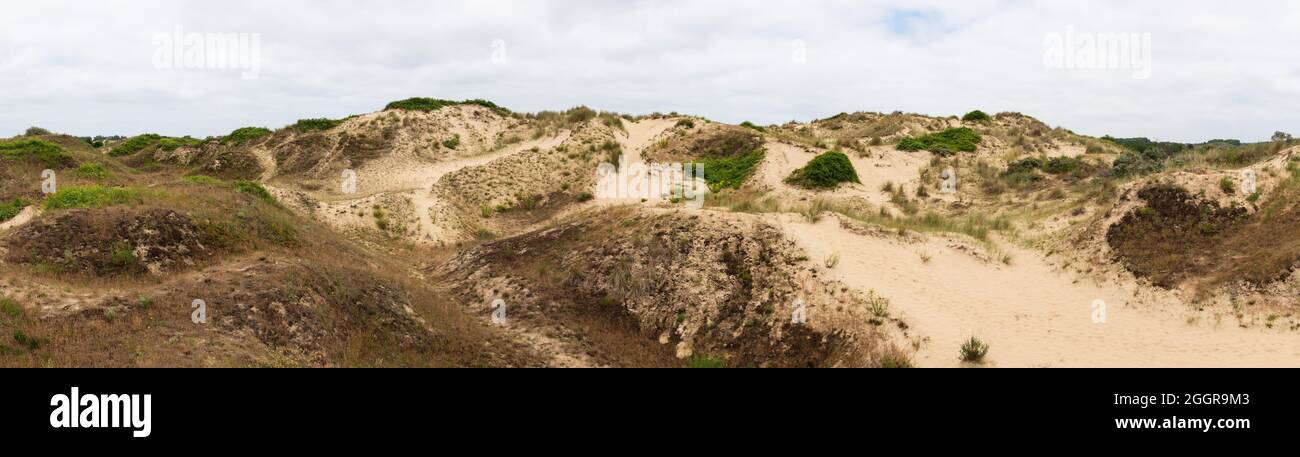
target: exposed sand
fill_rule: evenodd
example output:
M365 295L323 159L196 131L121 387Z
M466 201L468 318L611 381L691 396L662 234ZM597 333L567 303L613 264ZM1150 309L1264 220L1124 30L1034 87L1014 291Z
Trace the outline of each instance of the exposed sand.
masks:
M795 171L807 165L809 161L825 151L814 149L810 150L785 143L771 141L766 144L767 154L755 176L756 181L772 191L789 196L808 197L815 195L840 196L854 196L864 198L873 205L884 206L891 198L880 189L887 183L904 186L914 191L920 180L920 171L928 165L931 156L929 152L909 153L895 150L888 147L870 147L868 157L861 157L855 152L846 153L858 174L862 184L845 184L833 191L813 192L788 185L783 181Z
M1142 302L1135 301L1136 284L1097 284L1081 282L1054 270L1037 252L1011 248L1013 265L987 264L937 238L915 245L855 234L840 227L837 218L828 217L816 225L788 215L779 218L784 230L817 261L837 252L843 259L829 274L860 290L873 290L891 300L893 311L911 325L913 333L927 338L914 359L920 367L961 367L958 348L969 336L977 336L991 345L986 366L1003 367L1300 367L1300 335L1290 332L1239 328L1232 316L1220 318L1182 306L1177 296L1165 292L1141 291ZM1093 301L1100 299L1107 303L1105 323L1093 323ZM931 257L929 264L922 260L922 252Z
M39 215L41 211L38 205L31 205L24 208L13 218L0 224L0 232L2 232L25 225Z

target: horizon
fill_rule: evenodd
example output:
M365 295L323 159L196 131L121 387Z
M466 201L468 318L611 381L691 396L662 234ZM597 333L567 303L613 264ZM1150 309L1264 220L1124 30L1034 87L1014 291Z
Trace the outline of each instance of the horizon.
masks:
M403 98L487 99L522 113L582 106L619 113L679 112L733 124L749 121L763 125L819 119L843 112L908 112L943 117L975 110L1019 112L1080 134L1191 143L1223 138L1265 142L1274 131L1300 131L1300 115L1287 108L1300 101L1300 69L1287 58L1299 42L1285 30L1300 18L1300 6L1253 1L1223 5L1202 1L1178 8L1110 2L1060 2L1047 5L991 0L954 5L933 1L827 2L805 3L542 1L524 4L452 1L420 6L406 2L287 2L271 13L246 0L215 7L196 2L111 2L89 5L64 1L14 5L0 23L8 32L0 53L0 78L8 89L0 93L0 134L11 136L32 125L79 136L156 134L205 137L252 125L276 128L301 119L368 113ZM241 35L256 38L256 67L181 69L185 52L161 56L162 37ZM1108 38L1132 38L1133 49L1107 55ZM68 11L53 28L44 12L51 7ZM333 26L338 17L350 18L349 27Z

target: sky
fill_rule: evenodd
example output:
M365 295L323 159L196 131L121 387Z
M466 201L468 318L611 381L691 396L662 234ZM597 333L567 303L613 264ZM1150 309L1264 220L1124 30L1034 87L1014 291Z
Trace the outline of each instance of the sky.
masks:
M221 135L243 126L281 127L302 118L337 117L377 111L390 101L418 96L452 99L485 98L516 111L560 110L579 105L623 113L682 112L729 123L806 121L857 111L959 115L972 110L1021 112L1079 133L1190 142L1224 137L1261 142L1278 130L1300 133L1300 1L1074 1L978 0L954 1L573 0L365 1L323 0L125 1L45 0L7 3L0 18L0 136L16 135L32 125L75 135ZM199 68L176 68L210 34L245 34L248 51L231 54L240 65L199 59ZM1124 60L1092 59L1106 49L1098 40L1122 35L1131 38Z

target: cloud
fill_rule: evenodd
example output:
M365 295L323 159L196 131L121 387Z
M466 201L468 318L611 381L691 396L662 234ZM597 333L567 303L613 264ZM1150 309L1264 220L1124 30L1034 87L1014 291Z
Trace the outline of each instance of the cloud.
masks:
M88 2L55 0L8 5L0 26L0 132L18 132L33 124L80 135L155 132L173 135L215 135L246 125L283 126L301 118L372 112L391 100L408 97L487 98L522 112L582 105L623 112L681 111L729 122L774 123L823 117L844 111L904 111L946 115L974 110L1023 112L1082 133L1193 141L1222 136L1260 141L1277 129L1300 131L1300 60L1293 58L1300 40L1292 25L1300 22L1300 6L1282 2L1183 2L1179 6L1117 1L807 1L803 2L646 0L460 1L128 1ZM154 36L179 26L194 32L260 34L263 65L259 79L245 80L232 70L159 70L152 64ZM1131 70L1069 70L1044 67L1044 37L1071 29L1085 33L1150 33L1153 71L1149 79L1133 80ZM492 61L497 40L505 43L504 64Z

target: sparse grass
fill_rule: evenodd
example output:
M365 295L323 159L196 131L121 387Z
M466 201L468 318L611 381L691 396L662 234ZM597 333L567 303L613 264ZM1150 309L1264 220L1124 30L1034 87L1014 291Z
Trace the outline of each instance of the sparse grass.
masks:
M848 156L839 151L832 151L820 155L811 160L806 166L794 172L785 181L790 184L812 189L833 189L846 182L857 183L861 182Z
M216 186L223 186L227 184L226 182L214 177L203 175L188 175L183 178L185 181L196 184Z
M749 121L745 121L740 124L741 128L742 127L754 130L760 132L766 132L766 128L756 125Z
M128 204L141 201L142 195L140 191L134 188L112 187L106 187L95 185L66 187L47 197L43 204L44 208L51 210L81 208L93 208Z
M108 178L109 173L103 165L99 163L84 163L76 170L76 174L81 177L85 178L102 180Z
M1236 193L1236 183L1232 178L1228 177L1223 177L1219 182L1219 187L1225 194L1232 195Z
M694 354L689 361L690 368L710 369L727 368L725 361L721 359L714 358L707 354Z
M460 144L461 139L459 134L455 134L453 137L443 141L441 144L442 146L453 150L457 149Z
M0 157L16 160L29 159L34 159L47 166L53 167L70 162L71 158L60 146L46 141L33 139L0 141Z
M23 314L23 308L16 302L6 297L7 298L0 298L0 312L12 318L17 318Z
M960 349L960 356L962 361L973 363L982 363L989 350L989 345L976 337L973 336L963 344Z
M838 253L832 253L826 258L824 262L825 266L829 269L835 269L839 264L841 260L841 255Z

